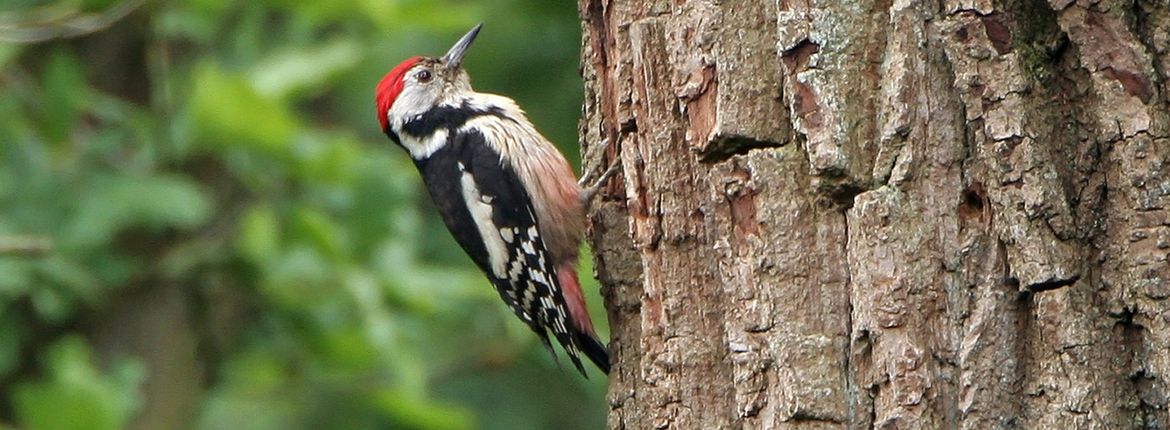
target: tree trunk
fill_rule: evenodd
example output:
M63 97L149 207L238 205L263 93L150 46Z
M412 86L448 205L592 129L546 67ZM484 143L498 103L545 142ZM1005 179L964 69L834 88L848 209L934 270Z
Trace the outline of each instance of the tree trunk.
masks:
M1170 165L1170 5L1163 0L1072 2L953 0L933 2L582 0L586 97L582 134L586 152L621 161L622 173L591 210L591 238L613 325L609 428L893 428L1170 429ZM605 152L587 146L607 143Z

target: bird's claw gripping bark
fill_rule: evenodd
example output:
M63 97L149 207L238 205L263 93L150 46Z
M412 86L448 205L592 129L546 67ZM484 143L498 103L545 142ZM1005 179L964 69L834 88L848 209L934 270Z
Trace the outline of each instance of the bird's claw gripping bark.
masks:
M610 177L620 171L621 164L619 160L615 160L600 176L596 181L584 188L581 194L581 198L583 203L588 206L592 200L597 194ZM593 175L589 174L597 171L599 166L595 166L581 178L580 182L582 185L587 184Z
M600 152L605 151L608 146L608 139L604 139L596 145L593 145L594 149L591 154L586 155L582 160L594 160L589 167L584 170L581 178L579 179L578 184L584 188L580 196L584 205L587 207L609 178L619 171L620 164L620 160L614 160L606 170L597 177L605 158Z

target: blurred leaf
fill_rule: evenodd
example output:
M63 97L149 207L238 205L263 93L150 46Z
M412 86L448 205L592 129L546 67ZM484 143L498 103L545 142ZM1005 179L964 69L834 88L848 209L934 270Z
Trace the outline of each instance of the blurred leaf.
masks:
M195 73L190 104L196 128L204 144L214 147L244 146L273 151L287 147L297 128L295 119L287 106L261 95L241 76L228 74L209 63L204 63Z
M356 3L357 9L363 11L363 15L375 21L383 31L400 30L405 26L415 26L411 30L437 30L457 31L462 28L464 32L485 15L481 4L463 3L458 7L447 1L411 0L403 0L392 2L373 0L362 0Z
M241 423L247 423L248 430L284 430L297 428L297 405L293 400L294 393L287 384L286 370L273 355L245 352L224 365L224 383L217 389L208 394L205 410L195 428L205 430L227 430L240 428Z
M353 67L360 60L361 50L355 41L344 39L339 39L312 47L286 48L257 63L253 68L251 83L261 96L271 99L278 99L286 97L293 93L320 87L343 70Z
M383 273L395 286L389 293L395 304L405 310L422 315L427 315L440 310L449 312L457 310L450 308L451 301L457 299L496 302L499 298L498 293L491 287L486 278L475 269L469 262L466 268L416 266L412 270L406 271L384 266ZM382 258L386 265L401 265L404 260Z
M360 311L366 336L365 343L375 347L380 352L387 353L393 349L396 338L394 328L395 324L385 304L385 299L377 279L364 270L351 269L344 272L344 285L351 294L354 306Z
M49 349L46 359L47 377L39 381L18 383L13 392L13 405L17 421L27 430L119 430L125 427L140 401L135 391L144 376L144 371L134 363L123 361L113 375L105 375L92 365L89 349L82 338L68 336Z
M229 0L189 0L183 3L202 14L214 16L221 13L230 6L233 2Z
M58 49L52 53L46 66L44 77L45 86L42 98L43 118L44 123L52 125L44 128L52 142L63 142L73 130L78 121L81 104L87 97L86 85L81 66L74 56L64 49Z
M76 247L93 247L110 241L117 233L131 226L141 227L154 232L168 227L180 230L190 230L206 222L212 213L212 203L196 183L185 177L157 175L149 177L112 175L101 175L93 180L78 205L77 216L62 239Z
M296 211L293 223L293 234L297 237L307 241L324 256L335 261L341 261L345 256L345 251L348 247L344 243L346 238L344 233L333 220L321 212L307 207L303 207Z
M98 300L102 291L101 284L98 279L94 279L94 274L77 261L68 259L60 255L53 255L38 262L36 272L46 284L58 287L53 289L54 295L63 295L67 291L70 299L75 298L91 302Z
M0 259L0 294L0 308L4 307L15 298L24 294L29 287L32 278L31 273L31 264L13 259Z
M218 10L197 11L200 3L214 3L226 5L226 0L192 0L184 4L196 10L181 8L168 8L164 10L154 19L159 35L171 37L178 39L188 39L203 43L210 43L215 37L222 21Z
M330 290L326 288L331 286L334 267L324 259L317 248L304 245L295 245L266 269L268 275L261 285L266 296L279 308L295 309L306 308L312 309L321 304L324 298L328 297Z
M351 136L338 135L334 133L329 135L309 135L304 138L296 140L293 149L296 165L296 172L303 180L315 183L326 183L343 184L356 174L354 167L362 164L369 155L363 153L363 149L357 141Z
M237 243L242 254L255 262L266 262L276 258L280 243L280 229L279 222L272 208L267 205L258 205L250 208L243 218L240 229L240 237Z
M474 428L474 417L467 411L458 407L440 404L436 402L417 399L403 393L395 391L385 391L374 397L374 402L392 416L395 422L403 428L414 429L452 430Z
M69 317L74 311L73 301L63 295L62 291L52 288L42 288L29 291L29 297L33 308L37 315L43 320L50 323L57 324L61 323Z

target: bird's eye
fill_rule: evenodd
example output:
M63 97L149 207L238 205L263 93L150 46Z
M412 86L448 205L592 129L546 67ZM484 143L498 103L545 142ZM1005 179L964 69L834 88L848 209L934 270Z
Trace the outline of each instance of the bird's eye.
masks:
M415 74L415 78L421 83L427 83L432 79L432 75L430 71L425 69L419 71Z

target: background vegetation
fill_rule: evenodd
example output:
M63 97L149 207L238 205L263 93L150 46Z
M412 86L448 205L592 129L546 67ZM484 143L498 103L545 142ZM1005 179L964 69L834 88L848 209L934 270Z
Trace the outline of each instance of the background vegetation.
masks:
M589 381L554 363L527 329L514 319L443 229L404 153L380 134L373 109L373 87L393 65L413 54L440 54L476 21L486 25L466 63L478 89L516 97L538 126L574 158L582 89L578 73L579 25L573 2L364 0L344 3L294 0L234 1L5 0L0 7L0 429L139 429L599 428L604 420L604 377L595 371ZM595 315L602 315L594 285L587 285Z

